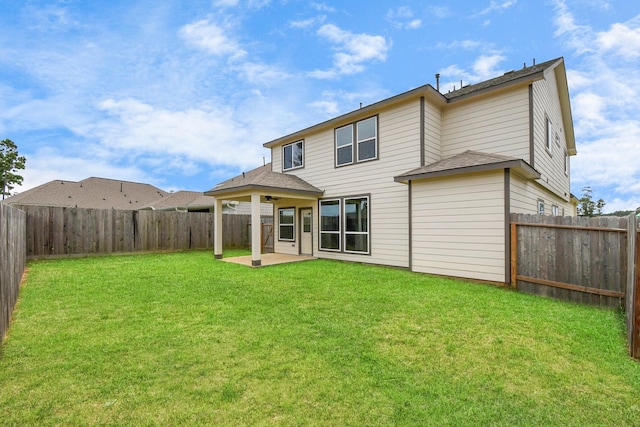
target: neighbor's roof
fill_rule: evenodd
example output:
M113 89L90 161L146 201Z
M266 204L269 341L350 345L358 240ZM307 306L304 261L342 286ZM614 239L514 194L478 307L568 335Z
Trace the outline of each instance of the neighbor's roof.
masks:
M496 170L509 168L514 169L530 179L538 179L541 175L524 160L508 156L473 151L469 150L459 154L407 172L394 178L395 182L406 182L414 180L456 175L467 173Z
M207 196L222 196L230 193L253 190L263 192L276 191L300 194L313 195L322 195L323 191L308 183L302 179L294 175L285 174L271 171L271 162L265 165L244 173L221 183L212 189L203 193Z
M203 192L187 191L182 190L170 194L154 201L141 208L142 209L165 210L176 209L200 209L212 207L214 206L214 201L211 197L205 196Z
M336 117L301 130L281 137L263 144L267 149L283 143L287 143L304 137L311 132L315 132L321 130L342 125L358 118L373 114L380 109L408 100L424 96L433 102L442 106L456 102L460 102L468 98L481 95L488 92L505 88L514 85L520 85L543 79L546 72L551 69L555 70L561 102L563 103L563 119L569 146L569 154L575 154L575 144L573 126L571 118L568 90L564 65L564 59L560 57L549 61L505 73L501 76L443 94L439 92L431 85L427 84Z
M136 210L156 200L166 197L169 193L149 184L101 178L91 177L78 182L59 180L55 180L31 189L6 199L3 203L17 205L68 207L103 209Z

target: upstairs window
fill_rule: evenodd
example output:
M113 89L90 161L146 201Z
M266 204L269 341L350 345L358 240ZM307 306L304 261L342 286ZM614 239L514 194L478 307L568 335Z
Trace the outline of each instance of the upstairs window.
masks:
M548 151L551 152L551 147L553 136L553 127L551 121L548 116L547 118L546 116L546 135L545 146Z
M335 160L336 166L342 166L375 159L378 157L378 136L377 115L336 129L335 132Z
M375 116L357 123L357 158L359 162L362 161L374 159L377 157L377 121Z
M299 168L303 167L303 140L288 144L283 146L283 170L285 171Z
M335 133L336 155L336 166L345 165L353 163L353 124L336 129Z
M538 214L541 215L545 215L545 204L543 200L539 199L538 200L537 204L538 208Z

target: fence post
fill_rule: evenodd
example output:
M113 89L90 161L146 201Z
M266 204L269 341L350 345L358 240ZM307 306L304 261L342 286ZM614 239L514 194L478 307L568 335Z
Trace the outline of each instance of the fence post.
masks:
M632 231L635 238L635 260L633 264L633 269L635 272L635 276L633 293L628 297L633 299L634 303L633 314L633 323L632 332L633 336L631 350L631 355L633 358L640 359L640 232L637 228L637 219L633 218L631 222L636 229Z
M639 278L638 263L640 256L640 239L638 239L637 221L635 214L629 215L627 238L628 245L627 254L628 258L627 267L627 281L625 307L629 352L632 358L640 358L640 340L639 336L640 328L640 293L638 289L640 280Z
M517 252L518 254L517 245L517 225L513 221L510 226L510 236L511 240L510 247L511 253L510 260L511 264L510 273L511 278L510 281L510 287L516 289L517 289ZM512 216L512 221L514 220Z

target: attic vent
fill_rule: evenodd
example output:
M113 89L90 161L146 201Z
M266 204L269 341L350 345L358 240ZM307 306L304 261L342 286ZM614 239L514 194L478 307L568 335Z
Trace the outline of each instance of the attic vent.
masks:
M504 73L504 75L505 75L509 74L514 73L515 70L511 70Z

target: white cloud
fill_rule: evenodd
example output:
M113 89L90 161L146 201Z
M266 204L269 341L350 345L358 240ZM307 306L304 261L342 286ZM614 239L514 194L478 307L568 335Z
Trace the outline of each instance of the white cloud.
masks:
M517 3L517 0L507 0L499 3L493 0L491 0L490 5L479 13L481 15L485 15L495 11L503 11L513 6Z
M313 27L322 23L326 20L326 16L324 15L319 16L303 20L295 20L289 22L289 26L293 28L299 28L303 29Z
M324 12L335 13L336 9L323 3L313 2L312 1L311 6L311 7L319 11Z
M427 9L428 13L439 19L441 19L447 17L451 15L451 12L448 7L444 6L428 6Z
M212 54L218 56L228 56L233 59L237 59L246 55L246 53L235 40L227 35L229 29L228 25L222 26L208 20L201 20L190 24L186 25L180 29L179 35L188 42L203 49Z
M472 71L465 70L456 65L452 65L440 70L441 77L448 80L440 85L442 91L453 90L454 88L459 89L461 79L463 85L472 84L499 76L503 71L498 68L498 65L506 59L502 54L497 53L489 55L480 55L472 65Z
M325 24L318 30L317 34L335 45L334 49L336 52L333 56L333 68L329 70L317 70L310 73L312 77L323 79L326 78L334 78L340 75L356 74L365 70L365 63L373 61L385 61L387 53L391 46L391 43L381 36L365 34L356 34L343 30L332 24Z
M387 12L387 19L397 27L404 29L417 29L421 27L422 23L420 19L414 17L414 13L410 7L406 6L401 6L397 8L392 9Z
M636 120L640 115L640 71L637 66L637 60L640 56L640 15L625 22L612 24L606 31L597 31L589 26L577 22L565 1L557 0L555 4L556 14L555 20L556 34L575 53L574 60L567 65L578 156L572 159L572 184L577 188L591 186L594 190L607 191L603 197L607 203L606 211L635 209L640 202L640 150L637 145L640 140L640 123Z
M631 21L627 23L617 23L613 25L609 31L600 32L596 34L596 39L599 46L600 50L623 58L628 61L640 58L640 23L637 18L635 22ZM636 25L635 29L631 25Z

